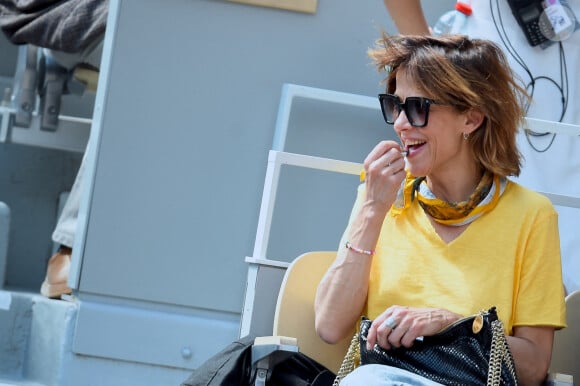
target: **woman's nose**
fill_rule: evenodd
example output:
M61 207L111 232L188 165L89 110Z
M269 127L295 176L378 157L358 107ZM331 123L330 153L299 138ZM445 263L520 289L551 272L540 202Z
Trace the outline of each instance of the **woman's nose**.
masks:
M402 108L396 119L395 119L393 124L395 131L400 132L400 131L409 129L411 126L410 122L408 120L405 112Z

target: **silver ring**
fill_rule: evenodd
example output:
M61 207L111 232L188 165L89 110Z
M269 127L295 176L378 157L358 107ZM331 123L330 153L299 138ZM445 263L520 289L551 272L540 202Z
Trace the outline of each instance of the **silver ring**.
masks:
M391 315L382 323L383 325L391 329L391 330L395 328L397 324L395 317L392 315Z

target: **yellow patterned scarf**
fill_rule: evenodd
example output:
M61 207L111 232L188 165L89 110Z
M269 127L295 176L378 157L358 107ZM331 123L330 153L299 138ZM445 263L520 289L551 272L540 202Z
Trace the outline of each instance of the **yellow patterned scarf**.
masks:
M439 223L448 225L459 226L467 224L473 221L482 215L493 209L497 204L501 195L505 189L507 179L496 176L490 173L485 173L478 185L468 200L457 203L450 203L437 198L430 190L425 181L425 177L416 178L407 172L407 177L403 182L397 196L397 198L391 209L391 215L396 216L410 206L412 201L417 198L418 202L426 213Z

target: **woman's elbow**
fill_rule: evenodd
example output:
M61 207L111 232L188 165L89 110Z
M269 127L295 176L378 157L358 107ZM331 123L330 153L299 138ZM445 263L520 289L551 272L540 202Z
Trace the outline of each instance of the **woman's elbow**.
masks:
M326 343L331 344L335 344L339 342L340 342L341 338L336 332L330 329L320 328L316 328L316 331L319 337Z
M544 385L546 380L548 376L550 364L550 360L546 361L541 361L532 369L530 374L528 374L529 378L531 382L528 384L537 385Z
M543 367L545 366L541 365L529 371L525 374L517 373L519 382L523 385L535 385L539 386L544 385L546 380L548 376L548 367Z
M320 317L315 317L315 329L318 336L326 343L331 344L335 344L341 341L342 337L340 333L334 324L322 321Z

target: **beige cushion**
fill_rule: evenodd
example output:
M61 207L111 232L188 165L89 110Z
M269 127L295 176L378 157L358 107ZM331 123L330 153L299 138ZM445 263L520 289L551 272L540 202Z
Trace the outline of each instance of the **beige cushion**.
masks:
M572 375L577 384L580 380L580 290L567 295L566 300L567 328L557 331L555 337L550 372L562 373Z
M314 319L314 298L318 284L326 271L333 261L336 255L336 251L308 252L295 259L288 268L281 286L274 319L273 335L278 335L296 337L300 351L314 359L336 373L340 367L352 336L335 345L330 345L321 340L315 332Z

